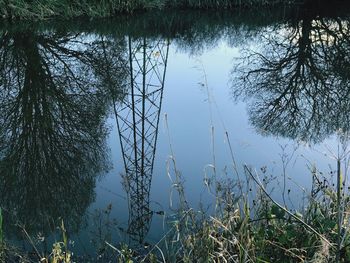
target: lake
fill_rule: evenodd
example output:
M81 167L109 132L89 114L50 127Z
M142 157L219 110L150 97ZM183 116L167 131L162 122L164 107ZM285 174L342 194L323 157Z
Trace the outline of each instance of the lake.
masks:
M331 184L338 157L343 159L345 179L347 174L350 92L350 17L331 10L304 10L286 7L264 12L248 11L225 12L197 11L155 12L106 20L45 21L29 23L1 23L0 60L0 205L3 210L5 236L15 244L29 251L33 250L32 241L42 250L50 250L53 241L59 239L59 227L63 220L75 254L94 255L103 241L156 244L168 230L167 223L184 202L195 209L202 209L209 214L215 207L214 187L208 182L213 179L238 181L237 172L244 182L244 164L272 181L267 187L273 197L293 211L301 209L311 189L314 171L325 174ZM257 186L250 182L246 190L256 191Z

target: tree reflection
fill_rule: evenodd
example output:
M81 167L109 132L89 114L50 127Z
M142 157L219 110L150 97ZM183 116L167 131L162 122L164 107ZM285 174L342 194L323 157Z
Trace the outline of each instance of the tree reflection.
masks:
M316 13L310 13L308 9L298 20L285 24L279 24L269 28L261 35L260 44L255 51L245 51L242 63L236 68L239 72L238 81L233 84L234 95L237 99L242 97L250 101L249 111L251 122L263 132L266 133L314 143L321 141L338 130L349 131L349 118L348 113L350 109L349 97L350 89L350 18L331 18L321 17Z
M107 76L113 73L115 77L122 77L122 67L112 67L111 60L123 65L122 46L118 43L112 43L97 37L88 41L81 35L61 33L34 33L30 31L11 32L7 31L2 33L0 41L0 156L0 199L1 205L13 216L10 220L14 223L14 219L24 225L28 231L39 231L46 232L55 225L58 218L62 218L68 227L75 230L80 224L82 216L88 206L94 199L94 188L96 176L107 167L105 152L105 140L106 130L104 122L110 92L117 93L122 83ZM111 48L101 49L101 44L118 44ZM109 70L101 71L105 65L110 65ZM107 88L107 80L115 83L109 83ZM103 59L108 55L109 60Z

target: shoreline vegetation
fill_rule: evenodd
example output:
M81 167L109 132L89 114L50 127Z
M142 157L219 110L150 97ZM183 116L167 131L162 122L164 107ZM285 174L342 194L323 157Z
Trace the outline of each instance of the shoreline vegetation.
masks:
M247 9L254 9L263 7L270 8L282 5L301 5L311 7L318 5L322 5L324 1L294 0L98 0L16 0L0 0L0 18L8 20L41 20L51 18L62 18L67 19L79 17L99 18L112 17L124 14L131 14L137 12L141 12L159 10L224 10ZM341 0L335 2L342 2Z
M114 235L109 217L111 207L100 211L99 218L100 224L97 231L101 236L96 237L99 241L96 245L96 256L73 255L71 242L63 221L57 228L56 239L52 246L52 250L42 252L37 248L38 242L35 237L29 236L25 229L22 229L32 247L32 252L26 252L7 243L3 235L2 217L0 212L0 262L16 262L29 263L41 261L46 263L97 262L164 262L235 262L239 263L268 262L309 262L313 263L350 262L350 228L349 224L350 214L350 196L344 182L339 182L339 178L348 164L343 158L338 158L336 168L325 175L314 166L309 168L313 179L311 192L304 189L305 204L298 210L292 209L286 205L273 199L270 186L276 179L265 166L257 170L243 164L243 174L236 168L232 169L235 177L241 176L241 181L232 177L217 179L214 170L212 175L204 178L204 182L215 200L215 212L209 214L204 210L196 209L189 206L186 200L186 191L181 174L177 170L174 162L174 180L173 189L177 192L179 203L173 210L173 214L163 215L169 229L155 245L144 242L114 243L110 237ZM284 195L292 194L289 189ZM336 179L337 185L333 184Z
M0 262L44 262L48 263L91 262L240 262L248 263L255 262L312 262L316 263L341 262L350 262L350 186L346 179L349 171L350 163L348 144L350 138L344 135L344 154L335 154L329 171L319 170L317 166L310 163L308 176L312 178L312 188L308 191L301 187L304 203L299 207L294 208L287 201L294 192L287 188L282 191L282 201L273 198L272 191L277 176L267 167L252 167L236 163L228 134L226 133L231 157L230 168L224 178L217 178L214 157L212 168L204 179L204 183L209 193L213 196L215 211L211 212L191 207L186 200L187 190L175 161L173 152L169 172L174 180L172 186L178 200L178 206L173 208L173 214L168 215L162 214L167 225L166 233L157 243L119 244L112 241L113 232L109 217L111 206L96 216L100 223L97 231L96 258L79 258L71 252L72 247L67 222L62 222L55 230L57 238L53 244L47 242L50 249L44 252L37 248L44 242L40 236L28 234L25 228L20 229L30 247L30 251L22 251L20 246L16 247L11 244L7 235L9 221L6 216L7 211L0 209ZM115 14L117 9L113 9L113 0L109 2L102 0L98 3L105 7L100 9L86 1L84 5L72 6L74 2L65 2L58 5L56 0L47 1L22 1L18 6L11 1L0 1L2 17L17 19L42 19L54 16L70 18L77 16L103 16ZM155 26L151 34L156 34L158 23L142 23L146 20L142 20L127 28L112 28L121 35L125 30L135 34L145 26ZM155 4L163 1L153 2L147 9L169 8L167 5L161 6ZM182 20L184 30L187 24L193 26L193 15L186 21ZM141 5L137 8L122 11L131 12L146 8ZM84 23L73 25L79 29L89 26ZM268 20L259 18L260 13L254 17L260 23ZM218 18L214 17L211 21L214 26ZM115 3L129 3L133 1L116 1ZM168 24L164 23L163 27L169 30ZM66 10L63 3L70 3ZM191 1L194 9L197 1ZM287 181L286 173L281 180ZM48 8L46 4L52 4L53 8ZM173 26L175 36L177 26ZM218 0L217 2L232 3ZM254 25L253 20L247 19ZM100 24L101 30L105 28Z

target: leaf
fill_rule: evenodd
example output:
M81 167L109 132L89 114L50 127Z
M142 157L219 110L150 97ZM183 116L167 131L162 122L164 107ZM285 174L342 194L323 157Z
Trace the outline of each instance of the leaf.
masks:
M284 211L277 206L278 205L273 205L271 208L271 213L277 217L278 218L283 218L285 214L285 211Z
M66 232L66 231L63 220L61 222L61 227L63 239L63 244L64 242L65 247L67 247L68 243Z

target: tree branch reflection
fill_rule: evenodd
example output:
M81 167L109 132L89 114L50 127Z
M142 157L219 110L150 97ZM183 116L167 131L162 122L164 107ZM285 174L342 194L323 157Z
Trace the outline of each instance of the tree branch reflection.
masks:
M56 32L37 33L29 30L17 32L3 31L0 42L0 157L0 204L11 213L9 221L13 223L17 221L25 225L28 231L39 231L46 232L56 226L58 218L62 218L67 226L76 230L86 209L94 199L95 177L107 168L105 140L107 130L104 124L111 92L116 95L122 87L123 44L96 37L90 38L80 34L71 34ZM103 50L100 45L114 45ZM110 65L109 70L100 71L106 65ZM107 51L109 60L102 55ZM117 78L109 79L107 75L113 75Z
M348 113L350 109L349 97L350 93L350 73L349 69L350 61L350 18L324 18L305 13L301 19L287 24L279 24L269 28L263 33L257 48L245 51L241 63L235 68L239 73L233 84L233 93L235 98L243 98L249 101L249 113L251 122L263 133L281 136L313 143L320 142L337 131L349 131L349 120Z

